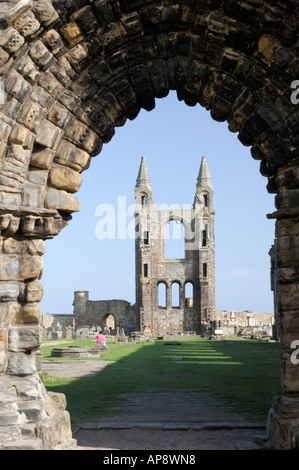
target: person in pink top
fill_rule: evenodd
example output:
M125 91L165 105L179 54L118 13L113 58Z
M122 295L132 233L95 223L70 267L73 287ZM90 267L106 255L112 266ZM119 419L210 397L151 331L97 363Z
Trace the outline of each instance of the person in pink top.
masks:
M102 330L101 330L96 337L96 344L101 344L105 345L105 336L103 334Z

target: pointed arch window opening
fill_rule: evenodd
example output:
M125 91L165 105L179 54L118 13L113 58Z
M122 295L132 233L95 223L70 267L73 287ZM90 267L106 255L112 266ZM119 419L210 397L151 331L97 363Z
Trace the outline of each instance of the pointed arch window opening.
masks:
M157 288L158 286L158 293L157 297L158 303L158 308L166 308L167 306L167 286L165 282L159 282Z
M173 282L171 286L171 307L174 308L180 308L180 284L177 282Z
M111 328L109 329L114 330L116 325L114 316L111 314L107 314L104 319L103 324L101 326L104 330L105 326L107 328Z
M189 281L190 282L186 282L184 289L184 295L185 307L188 308L192 308L193 306L194 292L193 283Z
M164 229L164 244L165 242L164 251L164 259L185 259L185 230L183 222L175 219L176 220L169 220Z

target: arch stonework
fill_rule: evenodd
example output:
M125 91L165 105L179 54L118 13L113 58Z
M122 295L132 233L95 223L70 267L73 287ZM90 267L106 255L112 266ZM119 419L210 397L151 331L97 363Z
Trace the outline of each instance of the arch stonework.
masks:
M149 111L155 107L155 98L165 97L170 90L176 90L178 98L190 106L203 105L216 121L227 121L229 130L237 133L241 143L250 147L252 157L260 161L260 171L268 180L267 190L275 195L276 211L270 217L276 218L275 262L277 277L276 304L282 350L281 375L283 394L274 398L267 423L271 447L279 449L289 449L298 445L299 385L298 365L292 363L293 341L299 339L299 293L298 258L299 197L298 104L291 99L292 85L299 78L298 5L296 1L184 0L14 0L0 3L0 73L1 77L0 134L0 219L1 241L0 286L0 387L1 417L0 448L53 448L70 438L67 411L55 408L40 379L41 310L39 304L43 294L42 282L44 240L55 237L70 221L72 212L80 210L76 194L82 182L82 171L87 169L91 158L100 153L103 144L110 141L116 127L136 118L141 108Z

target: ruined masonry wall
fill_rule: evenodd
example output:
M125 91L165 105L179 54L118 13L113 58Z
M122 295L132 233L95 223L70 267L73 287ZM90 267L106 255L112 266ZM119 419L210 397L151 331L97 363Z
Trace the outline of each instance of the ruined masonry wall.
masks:
M103 326L107 317L111 314L114 318L115 322L115 327L124 328L126 335L133 331L137 331L139 327L137 320L136 311L135 306L124 300L108 300L106 301L89 301L87 305L86 314L83 318L80 319L80 324L86 322L86 324L95 325L99 325Z
M115 322L115 328L124 328L126 334L129 334L130 332L139 330L139 321L136 310L135 305L131 305L129 301L115 299L111 300L89 300L89 291L75 291L74 296L74 319L76 328L81 327L88 326L90 327L99 325L104 327L107 317L112 314Z
M256 313L249 311L240 311L242 312L234 311L220 310L216 310L215 320L221 321L221 325L227 325L231 326L233 325L245 327L250 326L256 326L273 325L275 320L274 314L270 313ZM254 318L254 323L251 325L249 325L249 319Z

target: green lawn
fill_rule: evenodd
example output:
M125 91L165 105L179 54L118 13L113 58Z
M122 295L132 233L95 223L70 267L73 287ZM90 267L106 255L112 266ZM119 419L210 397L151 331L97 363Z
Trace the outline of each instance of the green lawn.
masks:
M83 419L90 419L108 415L112 403L117 403L118 395L129 392L157 391L166 392L173 390L194 394L200 390L208 392L216 399L221 398L232 411L243 415L248 419L264 421L267 417L273 396L281 392L280 381L280 344L251 340L213 341L201 339L180 339L181 346L165 346L163 340L133 344L109 343L110 353L101 354L100 359L115 361L94 377L74 379L64 379L45 376L44 382L47 389L65 394L73 425ZM42 349L43 360L54 359L50 357L52 347L45 345ZM71 345L95 345L90 339L86 341L74 341ZM171 372L184 372L188 375L171 375ZM173 360L174 357L181 360Z

